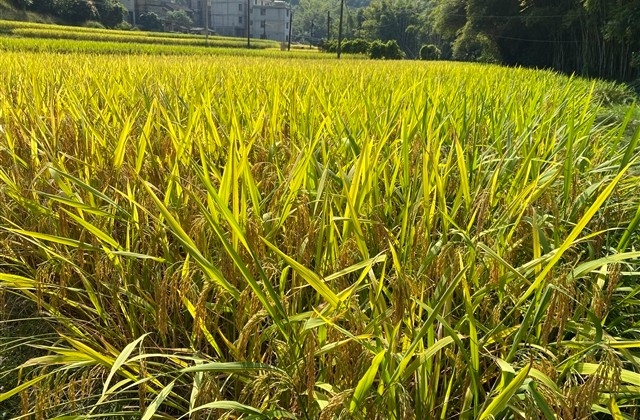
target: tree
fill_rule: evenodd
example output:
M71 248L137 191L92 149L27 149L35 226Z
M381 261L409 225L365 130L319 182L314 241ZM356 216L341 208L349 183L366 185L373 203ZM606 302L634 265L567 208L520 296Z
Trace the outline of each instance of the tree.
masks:
M122 23L127 15L127 10L122 3L117 0L96 0L95 4L99 17L100 23L109 28L113 28Z
M640 0L429 0L432 6L431 19L433 31L441 36L451 46L453 58L462 60L485 61L499 61L507 64L554 68L563 72L622 80L632 80L640 76L640 69L634 67L634 53L640 53Z
M385 43L379 40L371 42L369 53L370 58L374 59L397 60L404 58L404 54L395 40L390 40Z
M394 41L409 55L415 57L418 55L418 49L421 43L420 36L420 32L418 28L424 27L428 24L422 20L423 16L422 12L427 5L425 1L398 0L394 1L388 0L372 0L369 6L364 11L364 21L362 25L362 33L365 38L372 40L379 39L383 41Z
M90 20L97 20L98 14L97 10L93 2L88 0L54 0L54 8L55 14L67 23L77 25Z
M31 8L33 4L33 0L11 0L11 3L17 8L23 10L29 9Z
M430 44L426 44L421 47L419 55L421 60L436 60L440 59L441 55L441 51L436 45Z
M29 7L29 9L37 13L45 15L53 15L55 10L54 4L54 0L32 0L32 4Z
M184 28L189 29L193 23L191 19L184 10L179 10L175 11L171 11L167 13L166 18L166 22L171 26L171 30L174 30L176 28Z
M141 29L149 31L162 31L163 27L159 17L156 13L152 12L147 12L149 13L144 13L139 16L137 23Z

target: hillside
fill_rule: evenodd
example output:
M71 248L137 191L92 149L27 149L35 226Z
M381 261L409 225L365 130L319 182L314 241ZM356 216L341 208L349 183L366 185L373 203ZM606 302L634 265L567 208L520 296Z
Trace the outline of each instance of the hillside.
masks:
M0 0L0 20L11 20L32 22L49 23L53 23L56 21L51 17L42 15L37 13L21 10L16 9L8 0Z

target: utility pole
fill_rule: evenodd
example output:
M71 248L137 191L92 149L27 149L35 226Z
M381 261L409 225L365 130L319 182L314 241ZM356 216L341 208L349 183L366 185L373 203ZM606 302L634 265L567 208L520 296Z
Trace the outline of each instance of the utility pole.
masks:
M310 40L310 47L314 46L313 45L313 34L314 26L314 22L312 19L311 23Z
M205 36L205 43L208 48L209 44L209 30L208 26L209 26L208 5L208 1L210 0L203 0L204 16Z
M330 11L328 11L327 14L327 41L330 40L331 36L331 18Z
M247 0L246 20L247 36L247 48L250 48L250 6L251 0Z
M288 42L288 51L290 51L291 47L292 26L293 13L290 9L289 12L289 23Z
M344 3L344 0L341 0L340 18L339 21L338 41L337 50L337 58L340 59L341 55L342 30L343 26Z

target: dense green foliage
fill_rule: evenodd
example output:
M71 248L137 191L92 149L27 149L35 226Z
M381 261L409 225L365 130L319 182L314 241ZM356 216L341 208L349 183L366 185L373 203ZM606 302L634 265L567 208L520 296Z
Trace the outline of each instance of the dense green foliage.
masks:
M357 34L368 39L395 40L410 57L417 57L419 45L430 42L440 48L445 58L470 61L484 61L552 68L569 73L631 81L640 77L640 59L636 58L640 52L640 0L616 1L600 0L372 0L370 5L358 12L364 18Z
M404 54L395 40L384 42L377 40L371 43L369 50L369 54L370 58L375 59L398 60L403 58Z
M9 332L0 334L0 404L10 403L36 420L62 415L107 416L134 419L212 418L389 419L527 417L536 418L584 418L598 412L638 418L640 402L640 287L639 111L620 100L627 92L617 86L536 71L457 63L309 61L239 57L121 57L88 55L32 54L21 52L0 55L0 300L11 307L33 308L13 312L17 318L36 318L44 329L31 335L24 319L11 319ZM2 356L28 348L37 355L20 367ZM602 105L613 98L624 113L614 114Z
M344 40L341 45L341 51L348 54L367 54L370 59L381 59L398 60L404 58L404 54L395 40L384 42L377 40L372 42L362 39L355 39L351 40ZM321 41L318 46L319 51L331 53L336 53L338 49L338 40L330 40L326 41Z
M293 33L293 38L301 41L317 43L322 40L337 39L339 22L340 6L340 0L301 0L298 2L291 2L294 6ZM369 5L369 0L346 0L343 28L344 38L357 38L363 20L362 13L364 7ZM331 19L328 26L327 24L328 12Z
M420 51L419 56L421 60L436 60L440 59L441 55L440 49L436 46L432 44L426 44L421 47Z
M137 23L141 29L149 31L161 31L163 28L162 22L157 14L153 12L149 12L147 13L143 13L138 17Z
M168 25L170 25L172 31L179 29L189 29L193 23L191 19L184 10L178 10L176 11L171 11L167 13L166 17L166 21Z
M113 28L122 23L127 13L126 9L120 1L116 0L14 0L10 1L18 8L33 11L45 15L50 15L66 23L74 25L78 25L88 21L97 21L106 27Z

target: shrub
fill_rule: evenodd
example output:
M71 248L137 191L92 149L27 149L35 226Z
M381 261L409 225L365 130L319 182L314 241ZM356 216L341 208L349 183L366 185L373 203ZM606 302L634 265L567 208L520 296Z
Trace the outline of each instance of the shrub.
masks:
M440 49L436 46L432 44L426 44L421 47L419 54L420 60L436 60L440 59L441 55Z
M369 57L372 59L382 59L384 58L385 50L385 45L382 41L378 40L374 40L370 45L369 53Z
M127 20L123 21L114 27L115 29L122 30L133 30L134 28Z
M323 52L333 53L337 52L337 41L335 40L324 40L326 41L321 41L318 46L319 50Z
M352 40L348 40L342 43L342 51L346 53L357 54L367 54L369 50L370 44L367 40L361 39L354 39Z
M391 40L385 43L379 40L377 40L372 42L369 51L369 57L372 59L377 59L398 60L404 58L404 54L395 40Z
M105 29L105 26L101 23L97 21L89 20L90 21L86 21L82 26L89 28L100 29Z

